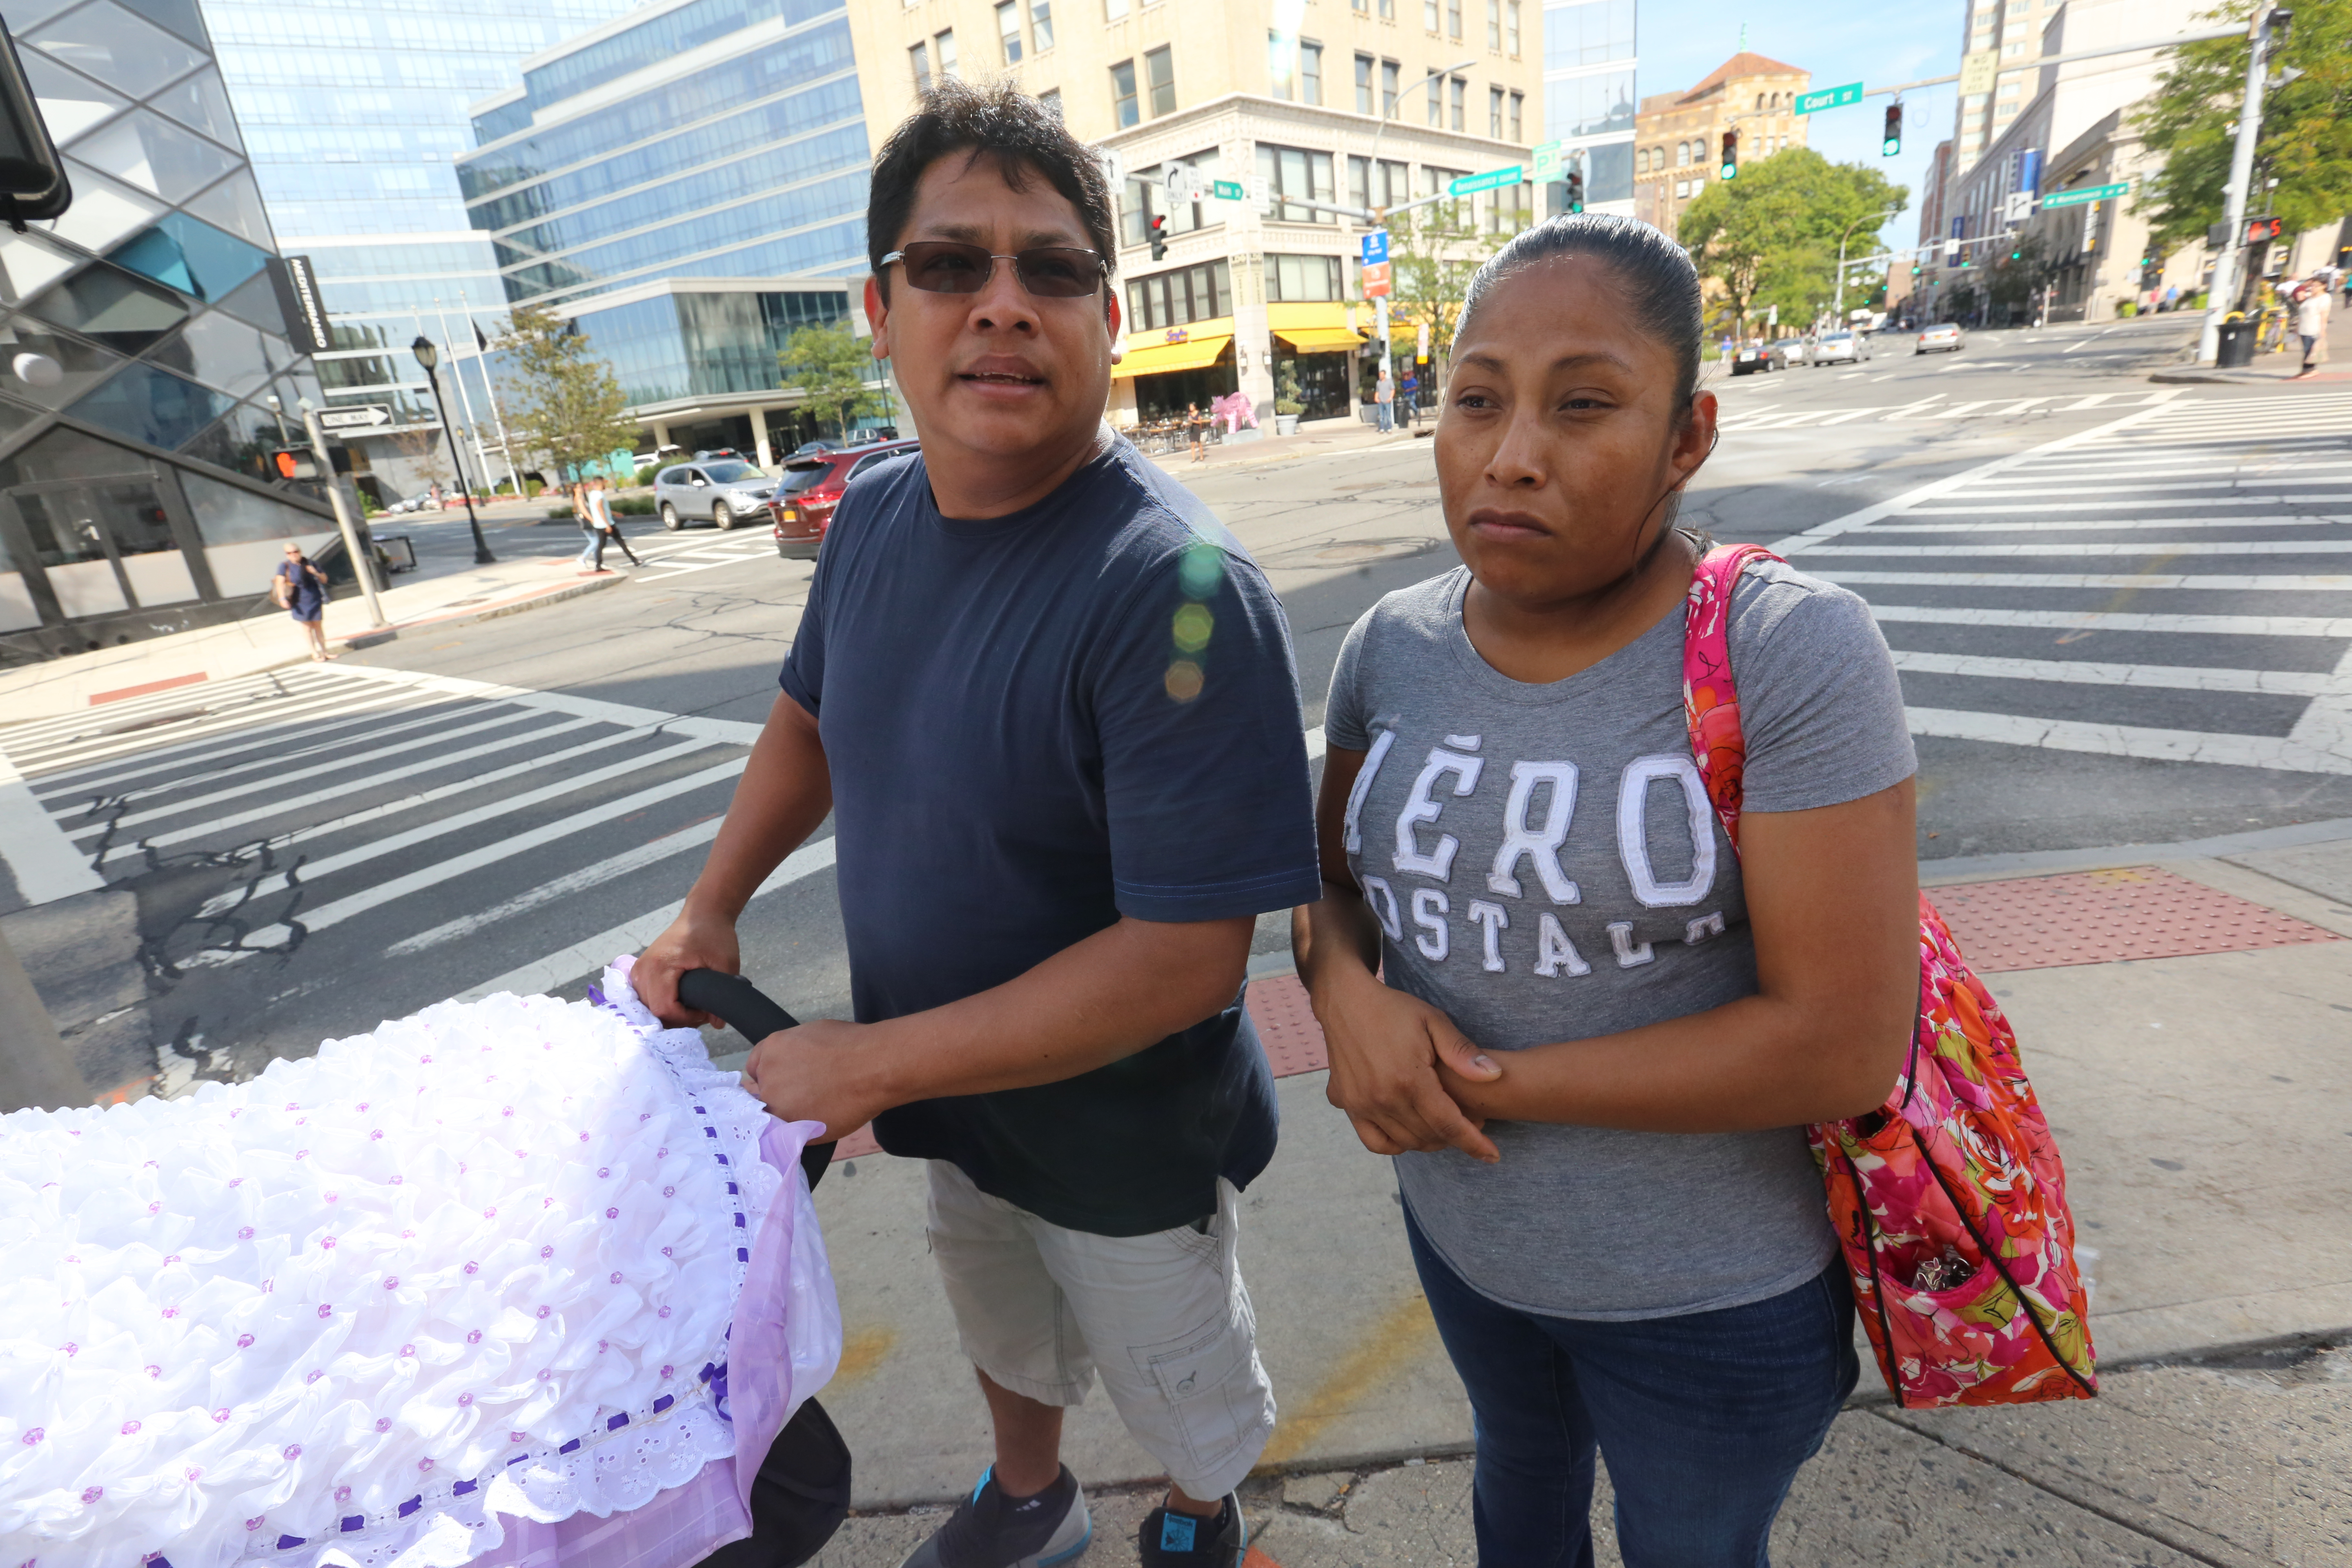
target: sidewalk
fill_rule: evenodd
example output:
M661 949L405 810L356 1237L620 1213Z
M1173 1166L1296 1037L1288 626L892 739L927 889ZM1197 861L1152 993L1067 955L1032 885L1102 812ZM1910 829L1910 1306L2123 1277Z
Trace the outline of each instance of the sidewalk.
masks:
M2252 364L2245 369L2221 370L2210 365L2191 364L2150 374L2150 382L2173 384L2275 384L2315 385L2352 382L2352 309L2345 308L2340 298L2331 316L2326 339L2329 358L2309 376L2301 375L2301 340L2290 331L2283 348L2274 353L2258 353Z
M309 660L302 631L285 613L266 608L243 619L0 671L0 710L11 722L59 716L173 688L223 680ZM509 559L412 581L398 578L379 597L389 627L372 627L364 601L358 594L329 602L323 624L331 650L363 647L426 626L452 626L536 607L622 584L625 575L579 576L570 557L559 560ZM510 504L503 518L530 515Z
M1872 1371L1792 1496L1774 1541L1780 1561L1807 1563L2341 1563L2352 1556L2352 1358L2321 1347L2352 1342L2352 820L2190 845L1929 864L1937 900L2011 1014L2066 1155L2105 1375L2100 1401L2002 1411L1895 1412ZM1295 981L1275 973L1252 984L1250 1001L1281 1078L1282 1143L1273 1165L1244 1196L1244 1263L1283 1419L1246 1500L1263 1558L1288 1568L1470 1563L1468 1412L1412 1279L1388 1163L1365 1153L1324 1099L1319 1040ZM924 1249L921 1171L870 1152L839 1164L818 1199L841 1294L848 1349L825 1401L856 1453L860 1511L818 1561L831 1568L892 1568L988 1461L986 1424ZM1097 1395L1069 1415L1067 1448L1097 1501L1093 1565L1128 1565L1156 1471Z
M1330 453L1406 445L1434 432L1434 411L1424 411L1418 438L1410 426L1384 434L1355 418L1335 418L1304 423L1295 436L1276 436L1269 420L1260 439L1209 446L1202 461L1195 465L1187 450L1147 455L1169 472L1179 477L1209 469L1268 463Z

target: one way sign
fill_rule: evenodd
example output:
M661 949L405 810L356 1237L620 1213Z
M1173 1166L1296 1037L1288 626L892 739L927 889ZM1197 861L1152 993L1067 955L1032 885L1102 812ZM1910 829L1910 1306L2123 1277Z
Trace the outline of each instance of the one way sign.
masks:
M330 431L375 428L393 423L393 413L387 405L370 404L322 409L318 416L320 428Z

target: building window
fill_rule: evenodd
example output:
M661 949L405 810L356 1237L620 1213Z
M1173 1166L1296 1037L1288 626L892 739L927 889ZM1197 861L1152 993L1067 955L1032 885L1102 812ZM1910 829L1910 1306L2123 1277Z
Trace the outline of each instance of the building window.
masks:
M918 93L928 90L931 79L929 68L928 45L919 42L909 47L908 52L913 83Z
M1464 36L1463 0L1446 0L1448 25L1448 37L1458 42Z
M1374 61L1371 56L1359 54L1354 57L1355 71L1356 111L1369 116L1374 112L1373 80Z
M1381 63L1381 112L1383 118L1395 118L1398 109L1401 68L1397 61L1384 59Z
M1257 145L1258 172L1276 199L1272 217L1280 222L1332 224L1337 215L1291 204L1290 197L1328 204L1336 203L1333 155L1328 153L1276 146L1262 142Z
M1525 94L1515 89L1508 94L1507 139L1515 144L1523 142L1523 113Z
M1113 64L1110 70L1115 125L1122 129L1131 127L1139 122L1134 62L1130 59Z
M1708 161L1708 139L1703 135L1692 141L1692 163L1703 165Z
M1686 166L1690 161L1690 149L1687 141L1676 143L1675 164L1677 167Z
M1129 0L1104 0L1105 16L1107 22L1115 22L1124 19L1129 14Z
M1369 0L1350 0L1352 10L1360 14L1368 13L1370 8Z
M1151 116L1157 117L1174 112L1177 106L1176 91L1173 78L1171 46L1163 46L1146 53L1144 58Z
M1031 24L1034 47L1039 52L1050 51L1054 47L1054 36L1050 0L1034 0L1031 11Z
M1491 139L1501 140L1504 133L1504 113L1505 93L1502 88L1489 86L1489 135Z
M1265 257L1268 300L1280 303L1339 301L1345 300L1343 267L1339 256L1268 255Z
M1486 6L1487 38L1487 47L1491 50L1499 51L1502 47L1502 30L1501 0L1486 0Z
M1506 0L1505 8L1507 53L1515 59L1521 54L1521 0Z
M1130 331L1159 331L1232 315L1233 300L1228 262L1220 259L1129 281L1128 325Z
M1059 89L1051 89L1041 93L1038 100L1041 106L1046 110L1056 121L1062 121L1064 117L1062 96Z
M1023 57L1023 39L1019 11L1019 0L1001 0L994 8L1004 63L1009 66L1019 63Z
M1301 102L1311 105L1321 105L1323 101L1321 59L1323 51L1321 44L1301 40L1298 46L1298 73Z
M1443 128L1444 79L1427 79L1423 85L1425 101L1426 122L1430 128Z
M1379 0L1378 14L1381 19L1393 22L1395 18L1395 0Z
M1286 100L1293 99L1293 82L1295 54L1295 44L1276 31L1268 34L1270 90L1273 97Z
M1646 174L1650 169L1650 151L1646 149L1638 149L1636 155L1636 173Z
M1425 30L1433 35L1437 34L1440 28L1440 0L1423 0L1424 25Z
M955 74L957 67L957 58L954 35L952 29L942 31L937 34L934 40L937 49L939 72L943 77Z
M1457 132L1466 129L1465 110L1467 84L1462 78L1450 78L1449 84L1450 128Z
M1351 155L1349 160L1349 200L1358 207L1388 209L1410 200L1409 165L1401 162L1381 160L1377 183L1373 176L1371 161L1366 157Z

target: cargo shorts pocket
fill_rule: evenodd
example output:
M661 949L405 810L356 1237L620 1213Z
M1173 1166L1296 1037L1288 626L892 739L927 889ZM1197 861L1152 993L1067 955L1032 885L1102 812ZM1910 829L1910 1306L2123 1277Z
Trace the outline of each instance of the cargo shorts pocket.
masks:
M1170 1436L1181 1444L1194 1477L1213 1473L1223 1467L1238 1447L1270 1424L1270 1391L1255 1361L1253 1332L1245 1309L1237 1313L1230 1302L1225 1310L1191 1333L1157 1344L1130 1348L1129 1354L1138 1372L1161 1400Z

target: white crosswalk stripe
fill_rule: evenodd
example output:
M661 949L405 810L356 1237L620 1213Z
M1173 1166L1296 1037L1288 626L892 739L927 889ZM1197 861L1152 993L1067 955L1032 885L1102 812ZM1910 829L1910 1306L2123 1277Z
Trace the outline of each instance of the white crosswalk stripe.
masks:
M1864 595L1895 650L1916 735L1980 744L2040 747L2140 761L2352 774L2352 394L2314 389L2297 395L2112 400L2115 420L1933 482L1811 529L1776 546L1801 568Z
M2094 394L2073 399L2049 395L1948 401L1940 394L1898 405L1872 405L1855 408L1768 409L1752 412L1744 406L1727 410L1719 421L1726 433L1825 427L1860 422L1899 423L1910 421L2004 417L2031 412L2059 413L2112 406L2116 409L2160 406L2181 395L2184 389L2161 389L2135 395Z

